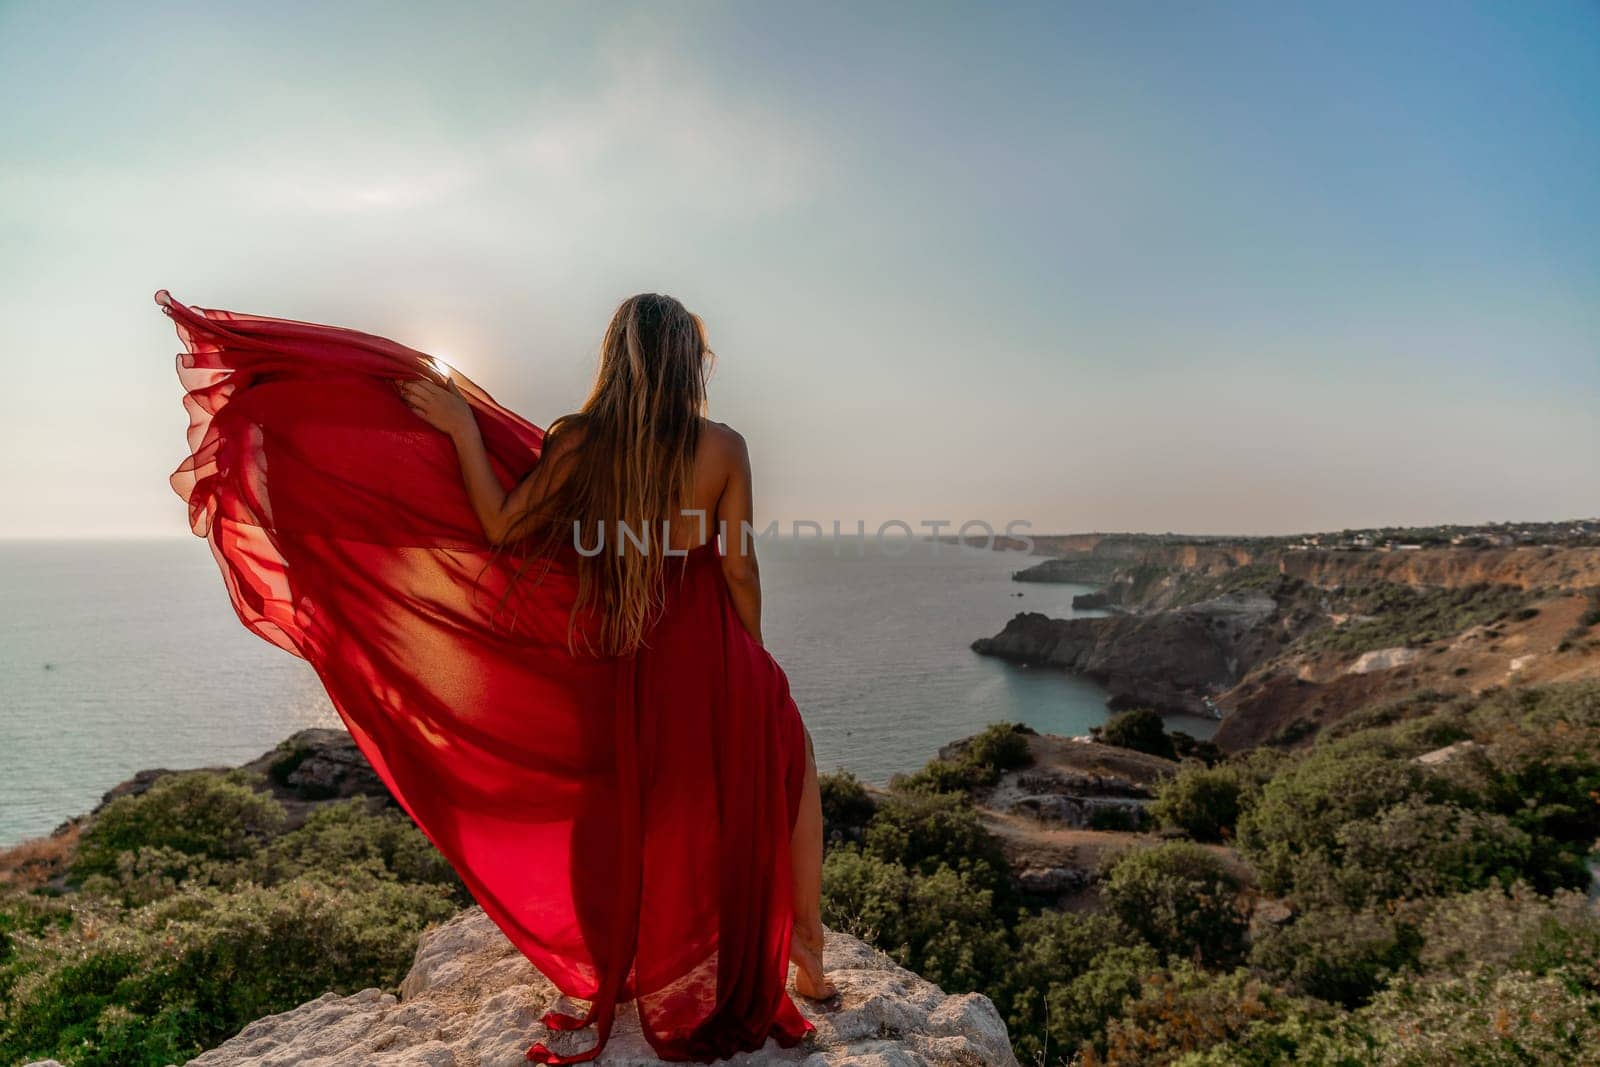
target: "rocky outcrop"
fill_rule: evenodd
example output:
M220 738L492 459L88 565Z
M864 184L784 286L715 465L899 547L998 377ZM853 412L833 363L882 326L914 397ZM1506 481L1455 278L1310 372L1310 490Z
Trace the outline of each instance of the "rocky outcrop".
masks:
M1035 539L1035 552L1051 557L1012 575L1016 581L1103 584L1112 583L1121 573L1141 569L1196 573L1223 573L1254 562L1260 552L1246 545L1153 535L1071 535Z
M574 1052L592 1043L592 1033L548 1035L539 1019L559 1003L573 1009L477 907L422 935L413 967L401 984L399 997L371 988L345 997L331 992L289 1011L255 1021L229 1041L188 1062L193 1067L520 1067L529 1044L542 1039L558 1052ZM824 962L841 995L828 1005L795 998L817 1029L799 1048L784 1050L770 1042L765 1049L724 1061L730 1064L860 1065L864 1067L1016 1065L1004 1025L992 1003L981 994L949 995L852 937L829 931ZM642 1035L632 1004L624 1006L600 1064L616 1067L659 1063Z
M973 642L974 651L1029 665L1059 667L1097 680L1110 691L1113 706L1139 705L1198 715L1210 714L1208 699L1236 683L1253 665L1277 651L1283 642L1276 600L1262 592L1236 592L1173 610L1144 615L1121 615L1104 618L1056 620L1038 613L1020 613L998 635Z
M283 805L287 814L286 828L297 828L311 810L328 802L358 796L369 797L387 806L398 806L349 733L341 728L307 728L296 732L269 751L238 768L263 775L263 787ZM225 772L235 769L224 765L180 770L161 768L142 770L106 792L92 811L62 824L53 832L58 834L91 820L110 803L119 797L141 795L164 776L198 770Z
M979 789L972 798L979 817L1000 842L1015 886L1033 906L1072 907L1072 899L1098 882L1106 855L1127 844L1135 831L1149 828L1146 808L1162 780L1175 773L1179 765L1173 760L1089 740L1028 732L1028 758L1023 765L1004 770L993 784ZM942 759L959 754L971 741L967 739L941 748Z
M1020 582L1062 583L1098 585L1110 581L1122 564L1115 559L1103 559L1085 555L1062 558L1047 559L1013 573L1013 580Z

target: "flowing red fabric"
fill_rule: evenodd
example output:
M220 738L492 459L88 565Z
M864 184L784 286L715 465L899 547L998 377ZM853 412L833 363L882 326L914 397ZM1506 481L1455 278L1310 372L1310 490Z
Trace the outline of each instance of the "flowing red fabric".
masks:
M710 1061L775 1042L792 1047L812 1028L785 991L792 920L789 844L806 767L803 728L783 671L740 625L723 579L715 542L673 560L665 611L638 653L604 658L569 651L568 626L576 590L575 550L553 552L512 581L520 560L492 552L470 507L451 441L409 412L392 382L440 374L427 355L383 338L337 327L184 306L162 290L156 297L186 346L177 363L189 416L189 456L171 477L197 535L207 537L240 620L254 633L311 663L355 741L396 798L514 944L566 995L591 1004L583 1014L546 1014L549 1030L595 1029L592 1046L560 1054L537 1042L527 1058L556 1065L593 1059L605 1044L620 1001L636 1000L644 1035L662 1059ZM458 375L497 473L509 488L538 462L544 433Z

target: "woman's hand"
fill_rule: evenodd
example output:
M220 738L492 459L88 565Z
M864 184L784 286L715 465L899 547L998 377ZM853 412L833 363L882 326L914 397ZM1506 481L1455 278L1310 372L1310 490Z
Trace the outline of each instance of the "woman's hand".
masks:
M431 426L456 439L478 427L468 404L451 379L447 379L447 386L441 386L424 378L397 382L401 397L410 409Z

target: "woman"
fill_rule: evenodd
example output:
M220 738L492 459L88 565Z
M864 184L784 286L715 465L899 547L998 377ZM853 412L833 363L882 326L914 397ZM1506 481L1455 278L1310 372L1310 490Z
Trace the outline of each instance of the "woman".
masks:
M584 1014L547 1013L549 1030L596 1029L590 1047L559 1053L540 1041L527 1054L538 1063L592 1060L606 1043L620 1001L636 1000L645 1036L663 1058L711 1061L773 1041L792 1046L812 1028L783 989L791 957L801 995L826 998L819 902L822 816L810 743L780 668L762 648L748 453L739 434L704 417L708 349L702 324L674 299L649 293L623 302L605 336L596 386L582 409L543 432L500 406L469 380L392 341L335 327L182 306L163 291L156 298L178 325L192 454L171 479L189 505L192 530L210 540L240 619L256 633L312 663L350 732L392 792L510 939L567 995L590 1002Z

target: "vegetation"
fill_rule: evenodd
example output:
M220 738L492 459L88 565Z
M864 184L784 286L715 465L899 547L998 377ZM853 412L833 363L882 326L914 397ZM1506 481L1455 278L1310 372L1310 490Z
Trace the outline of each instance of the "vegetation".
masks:
M1600 832L1600 685L1575 684L1457 698L1425 693L1354 714L1298 752L1262 751L1183 763L1150 805L1163 833L1123 837L1073 911L1038 910L1015 889L1003 850L973 802L1005 770L1027 763L1027 734L1000 724L881 793L846 775L825 776L825 918L953 992L983 991L997 1003L1022 1062L1049 1065L1402 1065L1595 1063L1600 1041L1600 910L1587 898L1586 860ZM410 961L418 932L469 901L455 876L402 814L360 801L329 802L292 830L282 809L248 775L199 772L163 777L144 794L115 801L84 829L65 890L0 892L0 1062L54 1057L71 1066L180 1063L254 1019L329 991L395 986ZM1114 719L1101 738L1158 747L1145 715Z
M1340 612L1353 617L1343 625L1318 629L1303 639L1303 648L1356 653L1401 646L1414 647L1517 614L1541 593L1510 586L1480 584L1454 588L1418 589L1398 583L1375 581L1368 584L1341 589L1337 604Z
M1165 729L1164 721L1158 712L1148 708L1136 708L1117 713L1095 731L1098 740L1105 744L1129 749L1169 759L1176 758L1177 752L1172 738Z
M1027 765L1029 759L1027 738L1034 732L1023 726L1007 723L994 724L961 745L953 756L936 758L915 774L895 776L891 784L897 791L943 793L972 791L995 783L1004 771Z
M1248 776L1237 766L1188 766L1161 784L1150 813L1163 824L1201 842L1223 842L1233 839L1241 811L1253 786Z
M1173 597L1169 606L1178 607L1197 603L1230 593L1255 592L1284 596L1302 588L1305 584L1281 574L1276 564L1250 564L1213 576L1185 575L1181 588Z
M1000 1007L1022 1062L1053 1064L1306 1065L1592 1063L1600 1042L1600 911L1580 890L1589 883L1582 861L1600 835L1600 685L1568 685L1455 699L1429 694L1359 713L1300 753L1253 752L1206 766L1188 763L1164 785L1151 809L1168 830L1212 845L1150 839L1117 856L1099 873L1098 908L1087 912L1034 912L1020 906L992 881L995 848L982 845L983 825L960 814L971 803L964 787L941 793L925 778L911 809L908 794L892 794L865 827L870 846L835 847L826 861L826 919L858 934L952 991L982 990ZM1136 719L1110 735L1148 745L1155 734ZM1452 758L1421 763L1415 757L1452 745Z
M422 929L458 911L470 899L452 870L404 815L357 798L320 807L298 828L285 831L285 811L248 773L198 771L162 776L143 794L120 798L104 808L83 833L68 879L75 892L9 890L0 899L0 1061L20 1063L51 1056L74 1067L152 1067L184 1061L238 1032L246 1023L333 990L347 994L372 985L394 989L409 967Z

